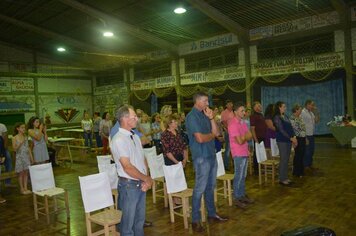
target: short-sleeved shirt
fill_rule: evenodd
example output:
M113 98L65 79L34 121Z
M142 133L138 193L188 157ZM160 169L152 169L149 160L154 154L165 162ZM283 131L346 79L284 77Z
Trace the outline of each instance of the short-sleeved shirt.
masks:
M198 143L193 133L211 134L212 130L211 124L209 118L201 111L193 107L186 117L186 126L189 140L189 144L191 151L193 159L196 157L206 157L215 156L215 146L214 139L208 142Z
M186 146L181 135L176 130L176 135L175 135L170 131L167 128L162 134L161 139L163 150L163 154L166 156L167 153L172 153L173 156L183 154L184 150L185 150Z
M7 129L5 125L1 123L0 124L0 135L1 137L3 133L7 132Z
M306 137L306 132L305 125L301 117L300 116L298 117L293 114L290 118L290 121L293 128L294 132L297 137Z
M235 137L238 136L244 136L249 130L247 125L245 121L244 120L240 120L235 117L230 120L230 121L228 125L228 129L229 137L230 144L232 157L247 157L249 154L248 146L248 142L245 142L242 144L237 143Z
M93 126L93 123L91 119L87 120L83 119L81 122L82 126L84 131L91 131Z
M124 158L129 158L131 164L136 167L138 171L145 175L147 174L147 170L144 157L142 145L140 139L137 135L132 132L125 129L119 128L119 132L115 135L111 141L111 151L117 166L117 172L119 176L130 179L135 179L127 174L124 170L119 159Z
M94 119L93 126L93 132L99 132L100 130L100 125L102 118L100 117L98 117Z
M152 136L153 139L156 140L160 140L161 138L162 132L160 131L161 132L154 133ZM158 130L157 129L161 130L160 129L160 123L158 122L153 122L151 125L152 129Z
M258 139L264 139L266 134L267 128L263 114L261 113L253 112L255 113L250 116L250 123L251 127L255 127L255 132Z
M305 125L306 130L306 134L307 136L311 136L314 135L315 121L315 116L313 112L309 111L305 108L304 107L301 114L301 118L302 118Z
M227 109L225 109L225 110L221 112L221 121L224 125L225 126L227 127L229 122L230 122L230 120L234 117L234 113L231 109L231 111Z

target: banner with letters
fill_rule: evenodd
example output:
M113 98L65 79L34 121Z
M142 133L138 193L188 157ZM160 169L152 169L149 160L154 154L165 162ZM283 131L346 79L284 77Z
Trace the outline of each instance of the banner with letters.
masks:
M140 90L144 90L158 88L174 87L176 84L176 77L174 76L164 76L166 77L161 77L153 79L138 81L133 81L131 84L131 90L135 91Z
M220 48L226 46L234 45L238 44L238 39L236 35L232 33L221 35L220 35L205 39L195 41L179 45L179 55L184 55L201 52L214 49Z
M312 56L308 56L293 58L286 58L278 60L268 60L251 65L251 77L264 76L269 76L295 73L307 71L313 71L329 69L338 68L343 67L345 63L344 52L340 52L336 53L331 53L323 54Z
M23 78L15 77L17 78L9 77L0 77L0 92L33 92L34 90L34 82L33 78Z
M337 12L333 11L334 12L329 12L312 16L284 22L272 25L264 26L249 30L250 39L251 41L270 37L282 35L290 33L313 29L337 24L340 22L339 16Z

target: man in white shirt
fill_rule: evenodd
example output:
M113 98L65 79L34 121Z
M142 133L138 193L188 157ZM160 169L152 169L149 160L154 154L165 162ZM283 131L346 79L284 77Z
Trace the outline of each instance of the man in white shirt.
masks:
M132 129L136 127L138 120L137 116L132 106L124 105L118 109L115 115L120 124L120 127L118 132L111 141L111 150L116 164L119 177L119 183L118 187L119 195L119 200L118 202L119 208L122 212L122 217L120 225L120 233L122 236L131 235L139 236L144 235L143 229L145 220L146 200L146 191L151 188L153 182L147 171L147 167L144 158L142 145L140 139L132 130Z
M304 160L304 166L306 170L311 169L309 170L313 170L316 169L312 166L313 164L313 158L315 147L314 136L315 128L315 124L319 122L320 119L319 114L315 105L314 101L310 100L306 100L305 104L305 108L303 108L301 115L302 120L305 124L306 132L306 146Z
M7 129L5 125L1 123L0 124L0 136L3 138L5 150L5 164L4 162L5 167L5 171L7 172L11 172L12 170L12 159L7 147L8 143L8 138ZM11 184L11 180L10 178L5 180L5 185L8 187L17 187Z

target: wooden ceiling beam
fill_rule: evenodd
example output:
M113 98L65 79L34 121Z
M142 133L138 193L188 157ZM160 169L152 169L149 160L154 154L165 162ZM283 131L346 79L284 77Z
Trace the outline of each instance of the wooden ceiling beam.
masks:
M92 7L79 2L74 0L59 0L60 2L87 14L106 22L110 22L110 24L114 25L120 29L139 39L151 44L159 48L164 49L174 55L178 55L178 48L177 46L150 33L130 24L118 19L115 17L101 11Z
M187 0L192 6L202 12L209 17L226 29L231 32L237 35L239 39L239 43L243 45L244 46L248 46L249 38L249 33L248 29L245 28L236 22L234 21L224 14L204 1L202 0Z

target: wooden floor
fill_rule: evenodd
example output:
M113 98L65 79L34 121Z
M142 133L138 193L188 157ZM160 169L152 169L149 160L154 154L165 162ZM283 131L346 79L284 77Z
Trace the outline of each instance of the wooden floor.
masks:
M297 179L295 188L282 187L277 184L272 188L271 184L260 187L256 176L248 176L246 185L249 196L256 200L255 204L244 210L239 209L234 206L229 207L226 199L219 199L218 207L219 213L230 218L227 223L206 225L207 233L198 235L279 235L285 231L308 225L318 225L332 228L338 236L356 235L356 149L339 146L332 138L318 138L316 147L315 164L321 169L317 175L308 175L301 179ZM7 199L6 203L0 205L0 235L86 235L84 215L79 186L78 176L88 175L97 172L95 155L91 155L83 162L76 162L71 169L60 167L55 168L56 186L69 189L70 209L70 220L66 223L65 213L58 217L56 221L62 221L47 226L45 219L40 217L39 221L34 220L32 200L32 195L21 196L17 188L5 188L1 185L1 195ZM145 228L145 235L194 235L191 229L184 230L183 221L180 217L176 217L176 223L170 223L169 210L164 207L163 200L159 199L157 203L153 205L150 191L147 196L147 220L153 221L153 227ZM194 185L191 162L187 172L190 187Z

